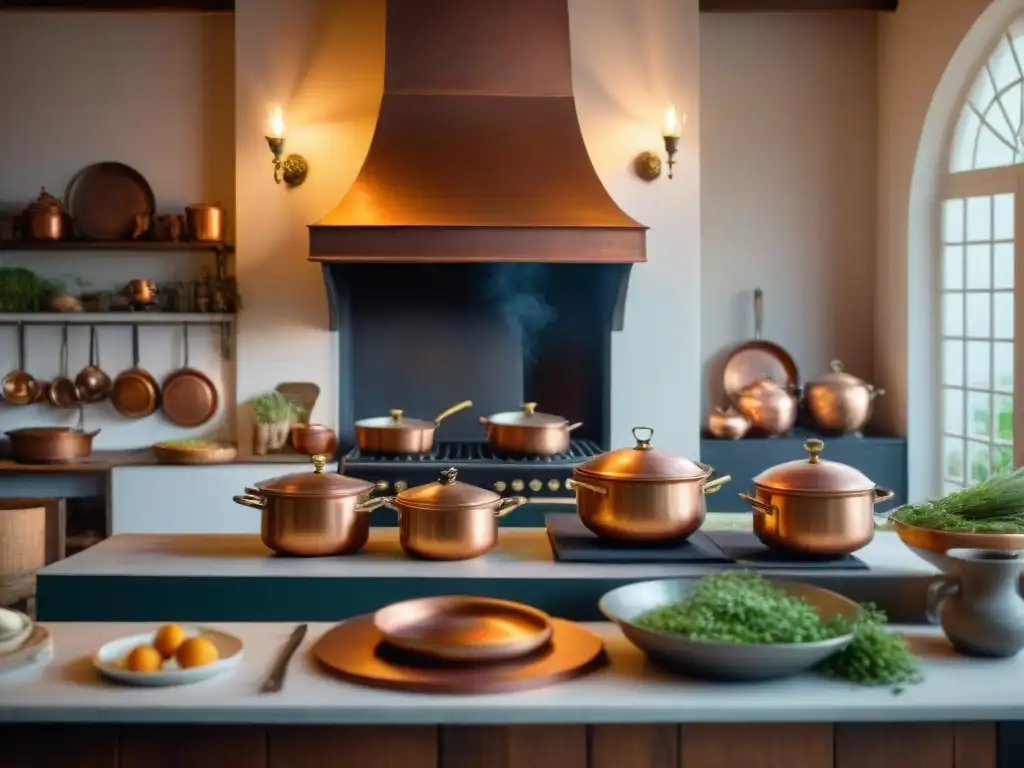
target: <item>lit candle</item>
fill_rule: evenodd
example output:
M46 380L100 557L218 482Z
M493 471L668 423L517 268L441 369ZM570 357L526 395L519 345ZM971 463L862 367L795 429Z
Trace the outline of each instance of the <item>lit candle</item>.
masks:
M275 106L271 111L270 122L270 135L274 138L283 138L286 128L282 110L279 106Z
M675 105L671 104L666 108L664 119L663 130L663 137L679 138L681 134L681 122L678 117ZM685 114L682 121L685 122Z

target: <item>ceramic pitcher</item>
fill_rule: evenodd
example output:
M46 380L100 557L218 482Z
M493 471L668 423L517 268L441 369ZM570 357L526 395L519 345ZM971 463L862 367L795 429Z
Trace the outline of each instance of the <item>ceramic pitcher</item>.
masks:
M991 657L1011 657L1024 648L1024 603L1019 590L1019 581L1024 562L1024 552L975 549L952 549L946 553L952 565L952 572L930 586L928 591L927 612L930 621L940 624L945 634L957 651L969 655Z

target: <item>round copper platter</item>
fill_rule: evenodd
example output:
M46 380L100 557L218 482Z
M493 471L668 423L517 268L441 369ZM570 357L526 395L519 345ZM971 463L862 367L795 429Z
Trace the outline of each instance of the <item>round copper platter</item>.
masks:
M549 641L553 633L550 616L536 609L519 603L485 597L446 595L409 600L390 605L374 613L374 624L388 643L404 650L444 659L468 661L491 661L515 659L534 652Z
M538 688L582 676L604 665L606 660L601 639L577 624L559 619L551 619L553 631L550 643L529 655L508 661L472 664L451 662L408 653L383 642L383 636L374 625L374 615L366 614L349 620L329 630L318 639L311 652L316 659L348 682L379 688L424 693L474 694L517 691Z
M78 236L95 240L117 240L130 239L136 226L138 216L151 217L155 209L154 195L147 181L138 171L122 163L114 162L100 162L84 168L71 180L66 195L66 208Z

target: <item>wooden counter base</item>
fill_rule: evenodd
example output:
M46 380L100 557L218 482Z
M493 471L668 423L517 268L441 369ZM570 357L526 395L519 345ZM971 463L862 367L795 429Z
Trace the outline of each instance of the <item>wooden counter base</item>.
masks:
M166 726L0 725L0 744L4 745L3 765L10 768L290 768L332 768L336 766L382 768L997 768L995 724L772 724L494 726Z

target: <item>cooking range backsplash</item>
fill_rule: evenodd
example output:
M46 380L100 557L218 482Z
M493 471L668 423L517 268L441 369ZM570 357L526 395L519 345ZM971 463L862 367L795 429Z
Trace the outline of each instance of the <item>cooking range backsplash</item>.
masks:
M340 407L339 442L343 455L355 445L354 420L386 414L398 407L411 417L430 419L455 402L470 398L475 406L444 421L435 436L438 443L478 442L486 438L479 417L518 408L525 400L538 402L538 409L584 423L572 437L608 448L610 427L611 332L621 314L630 264L496 263L426 264L331 263L323 266L340 344ZM408 461L365 461L353 456L345 472L394 482L393 471L409 471ZM462 465L496 465L496 459L475 454L461 459Z

